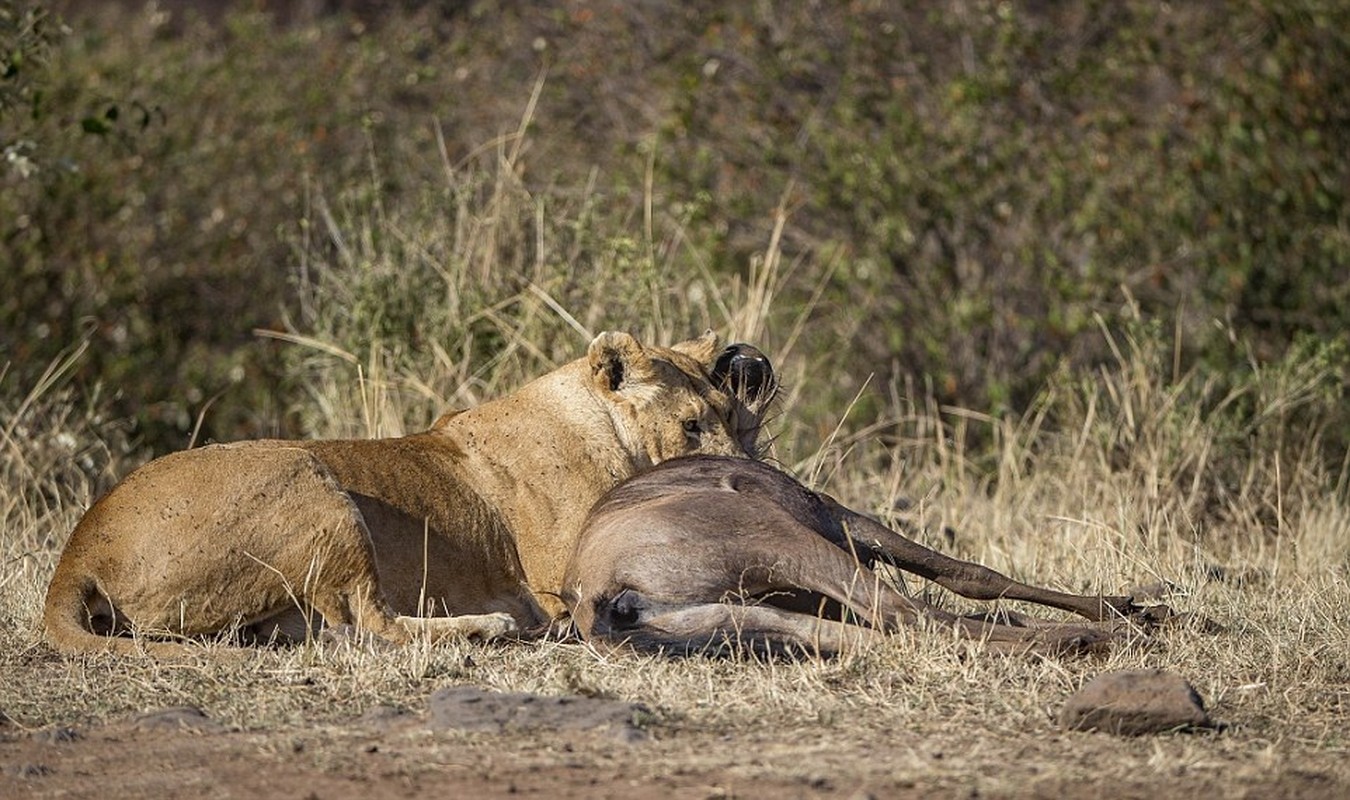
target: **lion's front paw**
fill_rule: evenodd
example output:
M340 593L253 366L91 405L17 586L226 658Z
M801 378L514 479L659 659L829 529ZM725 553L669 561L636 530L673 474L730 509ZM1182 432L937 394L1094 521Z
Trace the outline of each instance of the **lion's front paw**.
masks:
M467 635L489 639L501 637L518 631L519 627L515 619L511 614L503 612L494 612L486 614L478 615L474 617L476 629L466 631Z
M504 612L493 612L482 614L461 615L450 617L417 617L399 616L396 621L413 636L426 636L432 643L458 638L471 638L492 639L509 634L517 630L518 626L513 616Z

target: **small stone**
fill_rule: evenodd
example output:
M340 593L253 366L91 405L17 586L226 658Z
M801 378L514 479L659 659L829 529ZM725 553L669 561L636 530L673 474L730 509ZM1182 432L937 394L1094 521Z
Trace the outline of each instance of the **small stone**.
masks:
M1109 673L1096 677L1068 699L1060 713L1060 724L1065 730L1096 731L1125 736L1135 736L1179 730L1205 729L1214 727L1199 695L1188 682L1176 674L1155 669Z
M131 725L134 729L144 731L188 731L196 733L215 733L222 732L226 729L224 725L206 715L200 708L193 706L176 706L146 712L133 719Z
M650 719L651 713L640 704L580 696L550 696L527 693L499 693L468 686L440 688L429 697L427 725L432 729L496 733L545 730L602 733L626 742L642 741L650 737L644 725Z
M72 727L66 726L38 731L33 734L33 738L46 743L59 744L74 742L83 738L83 734L78 730Z

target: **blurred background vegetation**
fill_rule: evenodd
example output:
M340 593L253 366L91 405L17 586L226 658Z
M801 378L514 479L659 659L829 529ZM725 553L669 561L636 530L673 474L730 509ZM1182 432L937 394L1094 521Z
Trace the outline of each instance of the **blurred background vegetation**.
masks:
M199 440L320 433L308 413L324 400L315 376L337 362L402 376L431 407L477 401L582 350L579 330L620 328L655 337L714 326L729 334L766 336L797 378L792 413L803 436L824 439L865 384L852 413L866 424L898 393L999 418L1033 413L1051 385L1088 381L1122 357L1110 332L1125 330L1162 381L1193 388L1198 406L1231 415L1234 447L1253 440L1268 408L1255 400L1265 375L1315 375L1304 394L1323 398L1310 442L1339 464L1347 437L1339 409L1350 301L1350 3L1312 0L1223 2L660 2L394 2L322 0L0 2L0 359L6 393L24 395L60 355L88 341L69 386L129 426L126 448L156 454ZM747 322L731 310L759 297L764 319Z

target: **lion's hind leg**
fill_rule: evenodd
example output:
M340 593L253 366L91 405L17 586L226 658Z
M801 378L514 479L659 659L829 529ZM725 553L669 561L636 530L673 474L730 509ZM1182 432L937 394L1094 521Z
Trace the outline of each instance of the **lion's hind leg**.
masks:
M493 613L447 617L414 617L394 614L380 586L372 540L361 513L349 495L333 482L317 459L309 458L314 469L298 477L309 485L302 500L309 523L304 535L296 537L297 542L279 554L290 589L298 603L286 612L289 617L305 605L317 612L328 626L352 626L398 645L422 636L435 643L444 639L473 637L492 638L516 630L515 620L509 613Z
M285 599L269 613L248 623L252 630L274 630L281 638L305 640L315 634L311 609L330 627L351 626L396 644L404 644L420 636L434 641L457 637L493 637L515 630L515 619L504 613L427 618L395 615L380 586L373 541L357 502L336 482L322 462L303 448L268 448L264 472L273 478L265 502L257 503L239 529L246 528L253 550L245 555L253 561L256 580L268 585L268 594Z

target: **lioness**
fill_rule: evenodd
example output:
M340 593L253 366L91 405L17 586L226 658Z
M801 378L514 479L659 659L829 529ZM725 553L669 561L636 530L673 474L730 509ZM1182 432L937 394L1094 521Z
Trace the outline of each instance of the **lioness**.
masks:
M44 620L48 640L60 651L172 652L179 643L138 641L118 635L133 631L182 638L238 629L248 638L304 638L318 617L330 625L353 625L397 644L422 631L436 638L452 634L489 636L545 623L558 608L562 573L587 511L606 490L644 468L676 456L705 453L744 457L753 454L761 407L757 401L742 402L727 389L729 371L744 372L742 345L721 351L712 332L669 348L645 347L626 333L601 333L589 346L588 355L529 383L510 396L440 418L428 432L383 440L259 441L208 446L164 456L133 472L90 508L69 538L47 592ZM771 370L753 350L757 370Z
M977 564L956 560L927 548L797 482L788 475L762 462L713 456L691 456L667 461L608 492L589 516L564 578L564 598L581 637L602 645L626 644L641 650L681 653L728 649L751 652L817 652L831 655L849 644L875 639L903 624L950 625L958 636L981 639L993 650L1091 649L1108 641L1129 621L1148 627L1172 614L1164 605L1141 609L1131 598L1072 595L1019 583ZM881 562L918 574L969 598L1028 601L1073 612L1100 625L1054 623L1009 613L980 618L960 617L908 596L884 582L870 569Z

